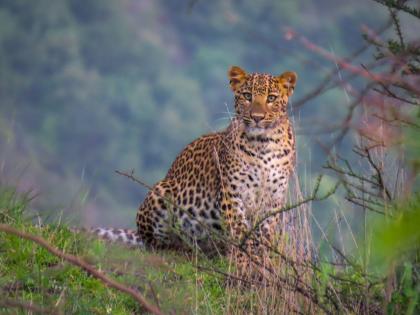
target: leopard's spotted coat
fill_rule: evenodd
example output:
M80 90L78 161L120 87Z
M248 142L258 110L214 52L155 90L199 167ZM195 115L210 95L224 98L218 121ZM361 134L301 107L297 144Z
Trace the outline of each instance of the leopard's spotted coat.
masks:
M284 205L289 177L294 165L295 155L295 137L287 112L288 101L294 89L297 77L294 72L286 72L279 76L256 73L249 74L238 67L232 67L228 74L235 101L235 116L226 130L202 136L187 146L174 161L165 178L156 184L146 197L139 209L136 217L138 242L142 245L158 248L177 248L185 244L185 240L193 241L206 251L218 244L210 236L213 231L219 232L223 231L239 241L255 221L258 215L265 214ZM258 233L258 237L270 240L278 222L278 217L271 217L265 221Z

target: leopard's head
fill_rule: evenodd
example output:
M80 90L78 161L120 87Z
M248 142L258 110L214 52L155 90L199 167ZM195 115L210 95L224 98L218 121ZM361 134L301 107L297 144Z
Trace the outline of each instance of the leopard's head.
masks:
M231 88L235 96L235 110L238 117L242 120L245 125L247 130L251 132L263 132L276 126L278 122L287 116L287 105L289 98L292 94L297 80L297 76L295 72L285 72L278 76L256 73L249 74L239 67L234 66L229 69L228 74Z

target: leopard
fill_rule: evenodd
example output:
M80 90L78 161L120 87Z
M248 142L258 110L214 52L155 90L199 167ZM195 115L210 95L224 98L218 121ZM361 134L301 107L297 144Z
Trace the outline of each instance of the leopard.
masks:
M286 203L290 176L294 169L296 152L294 128L288 113L289 99L292 95L297 81L297 74L289 70L277 76L264 73L249 73L237 66L231 66L228 71L229 85L234 97L234 111L229 124L224 130L203 135L186 146L175 159L164 178L155 184L149 191L138 209L136 217L137 230L111 229L96 229L95 233L104 238L155 249L168 248L176 249L185 248L187 244L195 244L205 252L229 250L214 235L226 236L233 241L240 242L254 226L257 218L264 218L256 232L256 239L272 241L273 235L279 228L279 215L270 216L270 213L282 208Z

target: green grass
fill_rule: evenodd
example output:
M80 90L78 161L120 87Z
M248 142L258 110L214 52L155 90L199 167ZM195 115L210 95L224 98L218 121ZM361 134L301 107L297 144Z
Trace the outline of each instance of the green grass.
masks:
M198 259L173 252L161 252L157 253L132 249L90 238L85 235L71 232L66 225L49 225L38 227L32 223L30 211L26 210L28 200L27 196L17 196L13 190L2 188L0 192L0 223L10 224L21 231L41 236L54 246L66 253L80 256L98 268L124 284L137 288L152 304L157 300L162 310L168 313L185 314L191 313L208 314L224 314L225 296L225 280L216 275L197 270L196 266L226 268L226 262L222 259L209 260L202 257ZM131 297L107 287L84 271L54 256L33 242L0 232L0 287L1 293L0 302L6 298L28 302L50 309L55 306L64 314L125 314L142 313L141 309ZM26 314L26 311L16 308L0 308L0 314Z
M155 252L129 248L116 244L111 244L81 233L74 233L64 224L50 224L40 227L34 224L40 220L28 208L29 195L17 195L13 189L8 189L0 186L0 223L8 224L21 231L40 236L63 252L79 256L108 275L126 285L135 288L143 294L150 303L159 305L163 312L169 314L246 314L288 313L286 304L289 298L297 303L308 303L301 296L291 297L279 287L254 287L228 286L224 277L217 273L205 270L217 270L231 274L226 258L208 259L202 256L165 251ZM27 314L27 310L2 306L6 299L30 303L65 314L143 314L141 307L129 296L108 287L82 270L53 255L33 242L0 231L0 314ZM356 256L348 256L354 266L341 269L327 263L319 263L312 276L308 278L308 283L326 309L334 310L326 294L332 287L340 310L357 310L364 305L375 305L374 309L381 311L385 309L387 314L417 314L419 309L418 258L404 260L395 269L395 287L391 292L390 302L384 303L384 294L387 287L385 273L366 273ZM285 275L289 274L286 264L281 264L277 266ZM318 314L320 309L313 309L311 313ZM392 232L393 238L398 234Z

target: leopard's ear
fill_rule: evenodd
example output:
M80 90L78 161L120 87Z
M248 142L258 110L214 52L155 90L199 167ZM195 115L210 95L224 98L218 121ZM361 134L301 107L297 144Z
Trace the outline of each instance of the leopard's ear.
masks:
M230 86L233 92L234 91L236 90L245 82L247 74L244 70L237 66L233 66L229 69L228 74L228 75Z
M287 71L289 72L285 72L279 76L277 78L279 85L279 89L284 92L287 96L291 96L293 93L296 84L297 78L297 74L294 72Z

